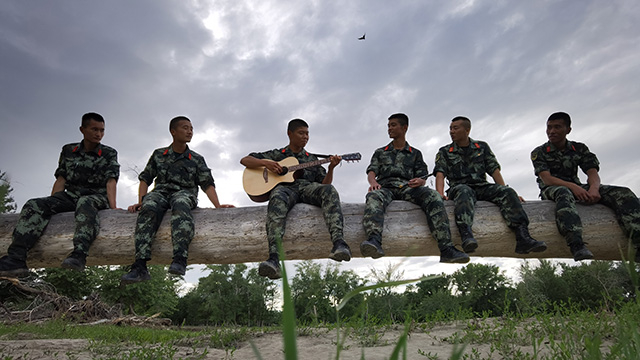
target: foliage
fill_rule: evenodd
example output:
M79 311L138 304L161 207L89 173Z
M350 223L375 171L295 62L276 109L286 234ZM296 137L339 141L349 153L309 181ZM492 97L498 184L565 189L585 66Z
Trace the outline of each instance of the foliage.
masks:
M10 213L14 212L17 208L16 204L11 194L13 192L8 175L4 172L0 172L0 213Z
M178 301L177 286L178 278L169 276L164 266L160 265L152 265L147 268L151 276L151 280L125 286L120 284L120 277L128 271L128 267L118 267L114 269L110 267L103 268L98 289L98 292L105 301L113 304L118 303L124 305L124 309L130 313L141 315L150 315L158 313L165 317L169 317L175 311Z
M255 268L249 269L244 263L236 265L209 265L210 274L200 279L198 285L179 300L176 312L171 316L175 323L182 323L190 325L239 324L250 326L268 324L276 321L277 316L268 304L272 304L276 293L276 283L258 275Z
M496 265L488 265L471 263L455 272L452 276L452 284L456 289L463 307L467 307L477 314L481 314L485 312L492 315L498 315L503 313L505 304L509 304L512 301L505 301L510 295L512 289L508 278L502 273Z
M329 264L323 268L320 264L309 261L304 261L296 266L297 272L292 280L291 289L294 307L297 318L301 323L311 323L316 324L336 321L335 306L343 299L346 294L360 285L362 281L353 271L340 271L337 264ZM340 315L344 317L353 315L363 297L359 295Z

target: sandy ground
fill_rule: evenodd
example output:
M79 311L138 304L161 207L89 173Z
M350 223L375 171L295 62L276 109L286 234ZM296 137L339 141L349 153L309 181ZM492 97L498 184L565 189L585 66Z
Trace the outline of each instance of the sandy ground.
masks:
M108 346L96 344L84 339L36 339L33 334L23 333L11 340L0 339L0 359L105 359L109 358L128 359L127 352L140 348L130 344L112 344ZM453 325L446 325L424 330L413 331L409 337L406 355L406 359L448 359L455 346L445 340L461 330L463 326ZM345 348L338 357L345 360L358 359L388 359L392 353L397 340L403 332L401 325L380 333L380 338L363 348L362 341L355 336L349 336L345 344ZM298 359L336 359L336 330L314 329L311 333L297 338ZM257 359L249 342L242 342L235 351L210 348L206 348L207 352L206 357L200 357L205 351L205 347L175 346L177 350L173 359ZM258 349L263 359L284 359L282 333L266 333L257 335L251 340ZM464 353L471 354L473 348L481 354L481 358L501 359L495 351L492 355L489 343L468 345ZM519 351L532 353L533 348L521 347Z

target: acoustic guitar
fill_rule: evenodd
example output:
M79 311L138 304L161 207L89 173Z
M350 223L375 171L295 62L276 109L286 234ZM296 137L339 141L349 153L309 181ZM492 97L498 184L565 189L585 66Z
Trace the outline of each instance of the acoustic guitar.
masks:
M288 157L278 162L283 169L282 174L277 174L269 170L265 167L251 168L245 168L243 175L243 186L245 191L252 200L256 202L263 202L268 201L271 190L281 183L290 183L299 178L303 169L316 166L330 162L329 158L308 162L300 164L295 157ZM341 155L342 160L349 162L361 160L361 153L352 153L350 154Z

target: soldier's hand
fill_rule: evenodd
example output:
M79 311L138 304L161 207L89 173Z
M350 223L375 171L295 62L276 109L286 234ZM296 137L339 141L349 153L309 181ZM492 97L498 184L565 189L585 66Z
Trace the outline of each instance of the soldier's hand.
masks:
M600 201L601 197L599 191L599 189L592 187L591 186L588 192L589 196L589 203L597 203Z
M408 185L409 187L414 188L422 186L426 184L426 180L424 179L418 178L414 178L410 180L409 179Z
M368 187L368 192L370 192L374 190L378 190L381 189L381 185L376 181L374 179L374 183L370 185L369 189Z
M265 165L264 165L268 170L277 174L281 174L282 170L283 170L282 166L278 163L272 160L266 159L264 159L265 163Z
M220 208L235 208L235 206L231 204L221 204L217 207Z
M329 168L332 169L336 167L341 161L341 157L337 155L330 156L330 161Z
M571 187L571 190L578 202L589 203L591 198L587 190L583 189L580 185L574 184L575 185Z
M128 207L128 212L133 213L139 211L142 205L141 203L136 203L138 204L134 204Z
M518 196L518 197L521 202L521 203L525 203L526 201L522 196Z

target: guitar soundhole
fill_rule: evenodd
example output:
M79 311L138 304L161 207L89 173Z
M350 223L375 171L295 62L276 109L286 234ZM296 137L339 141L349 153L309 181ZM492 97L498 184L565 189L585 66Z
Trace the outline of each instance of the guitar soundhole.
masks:
M282 167L282 172L278 175L283 175L287 174L289 170L288 167Z

